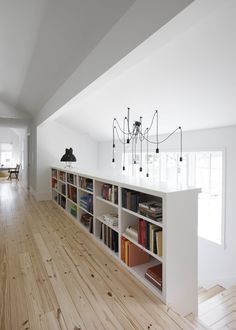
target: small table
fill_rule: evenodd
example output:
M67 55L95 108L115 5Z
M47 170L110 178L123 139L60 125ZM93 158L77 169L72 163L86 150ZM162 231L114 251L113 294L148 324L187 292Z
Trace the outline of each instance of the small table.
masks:
M0 167L0 171L6 171L10 170L10 167Z

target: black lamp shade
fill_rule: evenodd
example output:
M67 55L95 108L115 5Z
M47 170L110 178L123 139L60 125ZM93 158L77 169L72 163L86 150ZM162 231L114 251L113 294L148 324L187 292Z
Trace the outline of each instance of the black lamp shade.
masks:
M67 149L66 147L65 152L66 153L62 156L61 161L64 162L76 162L76 158L73 154L73 149L71 148Z

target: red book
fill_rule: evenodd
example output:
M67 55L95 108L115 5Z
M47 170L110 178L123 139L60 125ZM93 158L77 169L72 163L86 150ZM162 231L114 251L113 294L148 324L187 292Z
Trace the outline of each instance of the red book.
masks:
M131 267L142 264L146 263L150 260L150 256L144 251L135 245L136 244L130 243L129 246L128 260L129 259L128 265Z

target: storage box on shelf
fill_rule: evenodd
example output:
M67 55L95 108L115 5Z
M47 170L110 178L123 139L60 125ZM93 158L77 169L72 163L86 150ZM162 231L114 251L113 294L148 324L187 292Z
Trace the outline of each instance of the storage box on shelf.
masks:
M199 189L189 188L170 188L166 186L161 186L132 179L124 178L120 182L115 179L107 178L53 168L51 173L53 178L57 178L57 186L55 181L51 181L52 191L52 198L85 228L92 234L90 237L95 239L99 244L118 260L139 280L173 309L183 315L191 313L197 313L197 221L198 195Z

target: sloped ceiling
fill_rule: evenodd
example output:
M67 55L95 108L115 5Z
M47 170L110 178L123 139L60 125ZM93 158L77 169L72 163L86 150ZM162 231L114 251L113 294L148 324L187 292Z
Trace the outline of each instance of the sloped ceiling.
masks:
M102 141L111 138L112 117L116 117L120 119L126 114L126 106L131 107L133 120L143 116L146 125L150 123L154 109L159 109L160 119L160 132L165 134L181 124L184 130L191 130L231 125L236 124L236 100L235 96L236 84L236 22L235 18L236 6L236 1L232 0L223 1L212 1L211 11L173 40L160 49L155 50L143 60L124 72L116 75L113 80L90 93L83 99L77 102L68 103L66 110L57 120L74 129L79 129L91 135L94 139ZM202 1L203 6L208 2ZM189 6L194 8L195 4Z
M116 22L136 0L66 0L8 0L10 1L0 0L0 100L6 104L33 115L42 108L45 103L56 90L63 83Z

